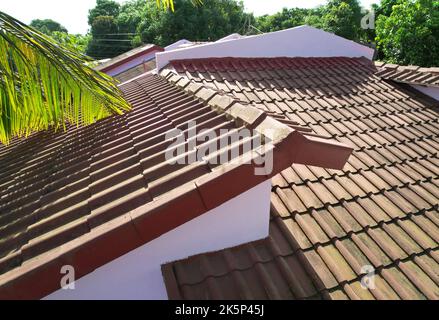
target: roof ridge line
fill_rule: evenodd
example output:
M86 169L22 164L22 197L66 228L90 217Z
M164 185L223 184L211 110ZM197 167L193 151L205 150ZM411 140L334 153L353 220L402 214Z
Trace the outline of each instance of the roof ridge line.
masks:
M205 103L218 113L222 113L248 128L253 129L265 137L268 137L267 132L261 128L261 124L266 120L270 119L271 125L271 129L275 130L273 142L275 144L279 143L285 139L296 131L272 117L264 111L251 104L246 104L239 100L223 92L193 82L182 76L175 74L173 70L165 69L160 73L167 81L184 90L189 94L194 96L198 99Z
M291 150L291 163L304 163L336 169L342 168L352 152L353 148L347 145L320 135L313 135L294 129L271 116L265 111L258 108L251 104L244 104L239 100L224 93L194 82L189 80L186 76L178 75L174 69L164 68L159 75L167 81L210 106L215 111L219 113L225 114L228 118L236 121L238 125L243 125L248 128L255 131L263 137L265 142L267 138L275 146L292 139L298 141L309 148L314 148L320 152L323 148L332 150L337 149L338 157L317 157L312 153L295 152Z

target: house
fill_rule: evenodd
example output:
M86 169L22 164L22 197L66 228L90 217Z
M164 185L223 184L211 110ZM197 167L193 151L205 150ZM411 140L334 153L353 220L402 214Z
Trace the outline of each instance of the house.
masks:
M105 73L113 77L122 83L151 70L155 68L155 54L158 52L162 52L164 49L156 45L148 44L131 50L111 59L109 59L95 68L97 70Z
M234 39L162 52L156 55L157 74L146 74L120 85L134 111L121 116L112 117L85 128L72 127L65 133L40 132L25 140L16 140L10 148L1 147L0 200L0 298L91 299L101 298L214 299L439 299L439 162L438 153L439 103L428 90L435 91L430 70L411 84L409 75L402 82L382 65L375 65L371 60L373 53L369 48L313 28L304 26L273 33ZM74 267L75 290L61 288L68 267ZM170 159L166 155L172 146L176 149L183 146L183 152ZM251 134L234 140L227 137L246 129ZM196 130L189 125L192 120L197 124ZM418 90L417 85L432 89Z

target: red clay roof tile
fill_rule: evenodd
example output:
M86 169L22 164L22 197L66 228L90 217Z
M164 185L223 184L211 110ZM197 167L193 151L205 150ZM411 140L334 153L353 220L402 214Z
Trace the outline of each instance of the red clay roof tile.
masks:
M303 272L301 278L314 286L314 290L298 296L292 293L302 279L288 279L284 271L273 270L270 282L279 288L280 295L271 297L283 299L318 297L332 299L439 299L439 271L439 160L438 155L439 103L419 93L383 79L390 77L397 81L425 80L407 75L429 71L412 68L397 75L399 66L377 66L379 70L365 59L347 58L270 58L264 59L222 58L221 71L227 73L227 94L259 108L265 108L300 124L310 126L318 134L331 136L337 140L355 146L355 150L343 170L331 170L295 164L274 178L271 204L272 220L270 224L279 227L275 232L270 228L270 238L261 242L284 244L286 240L292 246L288 256L297 257ZM181 75L193 82L216 88L223 78L215 66L218 59L190 60L191 70ZM165 282L181 294L180 298L212 298L201 294L204 282L182 284L179 278L185 275L172 273L174 262L164 266L171 274L164 274ZM360 283L365 271L361 270L364 265L375 266L375 289L363 290ZM231 292L235 281L230 277L220 293L222 298L238 298ZM197 276L197 270L190 267L190 263L198 256L177 263L188 266L185 271ZM172 61L170 67L178 73L189 61ZM262 273L252 280L263 286L268 281ZM215 280L218 284L234 272L230 271ZM200 81L195 71L202 69L204 81ZM223 252L204 255L209 259ZM287 283L289 290L281 290Z
M308 147L314 147L310 138L304 137L293 129L256 108L245 108L236 103L229 109L232 103L229 98L217 96L217 92L179 81L175 86L157 75L145 75L121 86L122 91L133 107L132 111L121 116L114 116L84 128L69 126L67 132L41 132L22 140L14 140L9 147L0 146L0 160L2 164L0 175L0 298L40 298L59 288L59 272L52 271L67 263L75 266L79 277L223 203L276 174L298 159L297 151L306 153ZM197 121L197 135L203 129L217 132L221 129L241 129L245 126L257 128L252 139L261 137L268 141L263 125L268 119L276 139L274 147L274 171L257 177L253 170L260 165L253 161L266 152L255 148L249 153L242 148L243 138L236 143L237 156L249 158L251 164L227 164L210 165L204 160L190 164L172 165L166 162L165 151L174 140L165 140L167 131L176 128L183 130L185 154L178 156L187 158L204 146L196 140L192 147L187 124L189 120ZM339 151L337 166L341 166L350 154L351 148L325 141L320 147ZM218 192L218 185L229 186L222 192ZM219 152L230 152L231 144ZM190 208L182 213L181 207ZM181 86L193 94L183 91Z
M404 83L422 85L430 86L439 87L439 68L423 68L416 66L403 66L392 64L387 64L383 62L375 62L375 65L378 69L377 75L385 79L391 80Z

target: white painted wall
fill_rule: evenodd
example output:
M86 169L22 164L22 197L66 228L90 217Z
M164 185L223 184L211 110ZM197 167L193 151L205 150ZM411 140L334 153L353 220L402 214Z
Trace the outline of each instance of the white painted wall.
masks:
M168 51L176 49L183 45L192 44L192 42L188 40L184 39L181 39L165 47L165 51Z
M195 59L200 58L219 57L333 57L337 56L350 57L365 57L369 59L373 58L374 50L366 46L361 45L355 42L309 26L300 26L294 28L258 35L241 38L233 40L210 43L188 48L178 49L157 53L156 58L158 71L168 64L171 60L186 59Z
M412 85L412 87L425 94L439 101L439 87L430 87L418 85Z
M193 255L220 250L260 239L266 238L269 233L269 218L271 181L267 181L212 210L111 262L99 268L75 282L75 290L59 290L44 298L45 300L68 299L167 299L167 294L161 272L161 265L165 263L183 259Z
M235 40L240 39L245 37L237 33L232 33L234 34L231 34L216 41L217 42L219 42L231 40Z

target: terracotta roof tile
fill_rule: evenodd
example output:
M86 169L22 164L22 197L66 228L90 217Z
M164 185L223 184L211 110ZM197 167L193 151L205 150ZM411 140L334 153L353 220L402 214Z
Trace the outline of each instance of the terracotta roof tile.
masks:
M270 279L279 289L280 299L304 298L318 296L329 299L439 299L439 238L439 176L438 103L421 94L382 79L394 75L398 66L384 66L388 72L380 71L365 59L343 58L269 58L265 59L221 58L221 71L228 73L226 94L258 108L270 111L305 126L311 127L317 134L329 136L339 141L354 146L354 151L343 170L334 170L295 164L272 179L273 190L271 200L272 222L279 230L270 230L270 238L261 242L289 243L303 270L303 280L312 283L315 289L306 295L296 296L282 290L288 282L283 272L274 270ZM172 61L169 69L193 82L217 88L222 78L215 65L216 59L190 60L191 70L203 70L203 82L199 81L194 71L179 73L189 61ZM185 293L179 297L202 298L190 284L182 284L178 276L171 279L174 262L166 266L170 274L164 274L166 283ZM365 265L375 266L375 289L362 290L361 283ZM410 74L427 71L414 68L395 75L395 80L400 81ZM254 280L263 285L268 280L260 273ZM223 298L232 298L230 287L221 292ZM177 263L189 264L193 257ZM298 276L294 283L299 283Z
M241 299L277 299L284 297L301 299L305 298L322 299L308 273L302 266L302 260L284 237L284 233L280 230L275 219L270 222L270 231L271 235L268 239L214 253L196 256L190 259L161 267L165 278L174 277L178 280L178 287L168 287L174 282L166 281L170 298L181 299L201 298L206 299L224 298Z
M422 85L430 86L439 87L439 68L423 68L416 66L403 66L391 64L387 64L382 62L375 62L375 65L378 69L377 75L385 79L391 80L404 83Z
M214 91L180 81L175 85L156 75L144 75L120 87L133 107L132 111L123 115L111 117L84 128L68 126L66 132L39 132L24 140L15 139L8 147L0 146L0 160L2 164L0 177L0 298L40 298L59 288L58 272L52 271L67 261L77 267L81 276L223 203L276 174L294 162L308 161L300 153L321 151L336 153L338 160L327 165L341 167L351 152L351 148L329 140L317 141L315 137L306 137L298 132L309 133L307 129L296 131L282 116L277 120L258 108L245 107ZM185 153L175 157L187 160L209 143L217 144L219 140L202 143L189 136L189 120L197 122L197 135L204 129L219 133L221 129L239 130L245 127L255 130L249 140L273 138L274 171L257 176L253 172L258 165L255 160L264 155L265 150L252 146L252 151L246 151L243 145L247 140L241 139L212 154L206 153L202 161L172 165L166 161L165 153L174 139L166 140L166 133L175 128L183 131ZM249 165L238 163L209 164L208 159L218 157L222 152L248 161ZM273 261L260 268L257 274L269 274L274 267L289 272L285 262ZM255 247L254 261L277 260ZM210 283L213 297L220 297L220 291L225 288L222 284ZM216 277L225 272L217 269L218 263L206 272ZM270 297L280 297L279 290L272 286ZM32 290L26 289L42 278L46 279ZM229 186L222 192L218 192L218 184ZM251 271L242 276L254 278L256 274ZM243 281L243 294L250 293ZM182 206L190 209L181 213ZM273 129L268 137L267 127ZM272 280L266 275L267 285Z

